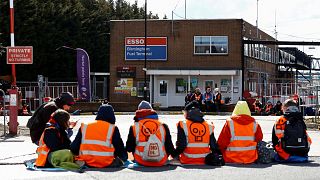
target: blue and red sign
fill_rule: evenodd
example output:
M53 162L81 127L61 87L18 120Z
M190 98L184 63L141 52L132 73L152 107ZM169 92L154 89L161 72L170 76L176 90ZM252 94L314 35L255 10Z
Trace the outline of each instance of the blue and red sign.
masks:
M147 37L147 47L146 51L147 55L147 60L153 60L166 61L167 59L167 37ZM125 60L144 60L145 58L145 38L143 37L126 37L125 42Z

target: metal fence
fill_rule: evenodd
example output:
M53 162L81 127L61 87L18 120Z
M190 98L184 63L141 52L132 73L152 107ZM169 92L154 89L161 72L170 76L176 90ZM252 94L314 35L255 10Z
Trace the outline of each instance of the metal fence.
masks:
M76 99L78 98L78 86L77 82L49 82L45 84L44 89L42 89L43 93L39 93L41 92L40 86L39 88L38 82L17 82L17 86L18 86L21 92L21 101L22 99L21 105L24 103L28 104L31 110L32 111L33 111L38 107L42 101L43 103L42 98L48 97L53 98L59 97L58 96L63 92L69 92L73 94ZM43 97L40 96L43 94Z

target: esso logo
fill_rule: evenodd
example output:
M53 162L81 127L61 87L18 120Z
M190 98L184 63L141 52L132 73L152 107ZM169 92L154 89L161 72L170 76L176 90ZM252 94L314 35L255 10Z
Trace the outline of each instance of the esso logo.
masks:
M144 39L127 39L127 45L143 45L144 43Z

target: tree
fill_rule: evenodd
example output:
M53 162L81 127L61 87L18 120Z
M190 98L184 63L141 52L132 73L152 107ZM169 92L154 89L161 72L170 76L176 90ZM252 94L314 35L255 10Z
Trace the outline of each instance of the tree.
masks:
M164 19L168 19L166 15L166 13L163 18Z
M33 46L34 55L33 64L27 67L19 65L16 66L17 76L17 81L33 81L37 79L37 75L41 74L49 78L50 81L76 81L76 52L65 49L55 50L61 46L67 46L75 48L79 47L85 49L88 53L90 57L90 67L93 72L109 72L109 31L110 33L109 21L115 19L144 19L144 8L137 5L137 1L131 5L128 1L120 0L53 0L49 1L43 0L14 0L15 14L15 46ZM9 1L5 1L0 3L0 42L5 47L10 45L9 18ZM0 58L0 75L4 75L11 74L11 68L6 63L6 58L2 55ZM158 18L158 16L149 12L148 18Z

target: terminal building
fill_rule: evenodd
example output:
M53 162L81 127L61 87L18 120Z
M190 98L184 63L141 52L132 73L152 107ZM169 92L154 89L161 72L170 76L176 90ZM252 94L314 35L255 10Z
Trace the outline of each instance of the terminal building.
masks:
M215 20L147 20L147 35L146 62L145 58L145 20L111 20L110 39L110 66L109 101L119 107L124 107L128 110L135 110L139 102L144 99L144 85L146 79L147 85L147 98L152 104L162 108L179 107L184 106L184 98L187 92L200 88L203 94L206 87L219 88L224 102L233 104L242 99L245 92L253 92L260 96L271 95L281 90L275 88L270 91L271 83L295 83L295 69L308 69L311 65L307 63L298 63L299 59L292 54L297 53L304 54L295 49L286 49L280 50L277 45L245 44L243 40L276 41L273 37L262 31L242 19L219 19Z

